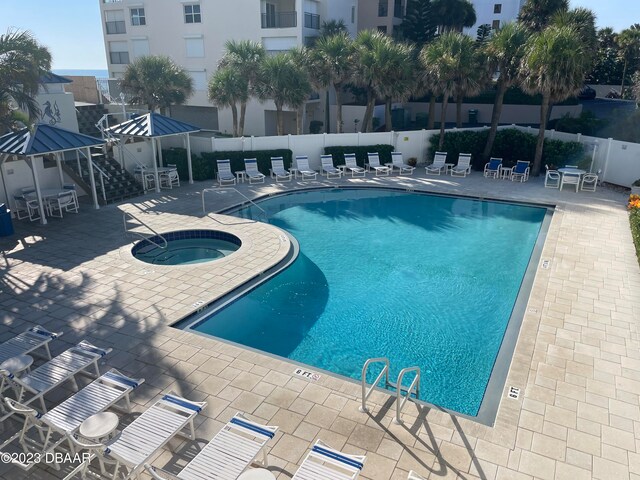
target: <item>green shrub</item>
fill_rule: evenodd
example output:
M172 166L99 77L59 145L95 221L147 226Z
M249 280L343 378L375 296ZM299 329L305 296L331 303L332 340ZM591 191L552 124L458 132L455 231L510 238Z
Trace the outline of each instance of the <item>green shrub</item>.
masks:
M505 166L514 166L518 160L524 160L533 161L538 136L515 129L504 129L498 131L494 143L491 156L501 158ZM472 167L476 170L483 170L484 164L482 157L488 134L488 129L480 131L451 131L445 133L443 146L441 150L447 152L447 162L456 164L459 153L472 153ZM569 164L577 164L583 162L584 148L579 142L565 142L558 140L545 139L542 161L543 165L550 164L560 167ZM429 140L428 162L433 159L434 152L438 150L439 135L435 134Z
M640 209L636 208L632 208L629 213L631 231L636 251L639 264L640 262Z
M391 163L391 154L394 150L393 145L382 144L377 145L363 146L340 146L324 147L324 154L329 154L333 155L334 165L344 164L344 153L355 153L358 166L364 166L364 162L368 162L367 154L375 152L379 154L380 164Z
M568 113L558 119L555 119L549 122L548 129L554 129L561 132L573 133L575 134L580 133L584 135L595 136L609 121L597 118L593 112L589 111L583 111L579 117L573 117Z

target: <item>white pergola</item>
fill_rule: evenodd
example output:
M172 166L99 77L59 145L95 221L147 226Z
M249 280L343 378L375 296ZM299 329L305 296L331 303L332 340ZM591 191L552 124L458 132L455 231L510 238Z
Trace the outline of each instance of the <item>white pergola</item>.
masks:
M152 112L147 114L137 116L132 119L106 129L109 134L117 136L121 139L120 146L124 149L124 144L128 138L141 138L151 141L156 192L160 192L160 187L158 175L156 155L159 151L160 161L162 164L162 159L161 138L166 137L180 135L184 135L186 142L189 183L193 184L192 162L191 153L190 134L200 131L201 129L192 125Z
M91 160L91 147L101 146L106 143L104 140L46 124L37 124L32 131L27 128L14 132L8 133L0 137L0 169L8 159L13 157L17 160L24 160L31 169L40 212L40 220L43 225L47 223L43 204L39 179L34 163L35 158L50 154L55 156L59 172L61 187L64 182L62 167L62 155L66 152L75 151L78 162L82 150L88 161L92 195L95 208L99 209L98 199ZM5 191L8 197L9 193L5 184Z

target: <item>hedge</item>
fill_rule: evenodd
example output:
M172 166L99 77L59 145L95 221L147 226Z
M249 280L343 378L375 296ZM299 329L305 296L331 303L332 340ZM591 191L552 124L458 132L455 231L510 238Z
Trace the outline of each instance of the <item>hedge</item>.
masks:
M488 135L488 129L480 131L445 132L443 147L438 149L439 135L432 135L429 141L429 148L428 159L432 159L435 151L441 150L448 152L447 161L456 164L459 153L472 153L472 165L475 170L482 170L485 163L482 156ZM514 166L517 160L526 160L533 161L538 136L515 129L498 130L491 154L491 156L502 158L505 166ZM569 164L578 164L585 165L584 148L579 142L565 142L558 140L545 139L542 160L543 164L547 164L559 167Z
M361 146L333 146L324 148L324 154L329 154L333 155L334 165L344 164L344 153L355 153L356 157L356 161L358 165L364 167L365 162L368 162L368 158L367 154L377 152L379 156L381 164L392 163L391 154L394 150L393 145L383 144L377 144L379 145Z
M283 157L285 168L290 168L292 161L292 151L288 149L276 149L272 150L236 151L226 151L204 152L199 156L192 154L193 179L199 181L216 179L217 167L216 159L227 159L231 160L231 171L245 170L244 159L253 158L257 158L258 168L263 174L268 175L271 167L271 157ZM184 148L174 148L167 150L163 150L163 157L166 163L176 164L179 175L183 178L188 178L187 153Z

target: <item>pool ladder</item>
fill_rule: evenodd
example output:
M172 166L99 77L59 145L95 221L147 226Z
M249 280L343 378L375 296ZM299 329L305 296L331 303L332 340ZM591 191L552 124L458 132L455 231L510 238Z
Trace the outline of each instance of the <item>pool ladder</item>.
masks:
M366 361L362 370L362 405L358 408L362 412L369 412L366 403L371 394L384 376L384 389L394 388L396 391L396 415L394 419L394 423L402 425L401 412L408 400L413 400L412 395L416 398L419 398L419 393L421 373L420 368L416 366L402 369L395 384L389 381L389 358L381 357L379 358L371 358ZM369 367L373 364L385 364L380 373L368 389L366 381L367 374ZM409 387L403 387L402 382L404 375L411 372L415 372L415 376Z
M152 244L161 249L166 249L168 245L166 238L161 234L156 231L144 222L129 212L123 212L123 222L125 235L134 235ZM131 220L138 222L138 227L143 227L152 232L152 235L147 235L133 230L129 228L129 221ZM151 238L159 238L160 243L156 242Z

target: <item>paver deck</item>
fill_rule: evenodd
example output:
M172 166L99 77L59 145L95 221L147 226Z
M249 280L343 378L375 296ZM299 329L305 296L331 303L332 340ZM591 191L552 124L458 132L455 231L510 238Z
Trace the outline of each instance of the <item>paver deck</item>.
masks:
M338 449L367 455L363 479L405 479L410 468L427 478L538 479L640 479L640 354L636 324L640 316L640 273L629 230L625 195L605 188L593 193L544 189L541 178L523 184L487 179L476 173L467 178L413 176L309 182L305 184L393 186L410 189L557 205L542 254L550 266L537 272L506 386L522 388L519 400L503 399L493 428L432 408L408 405L402 426L393 424L394 406L387 394L374 393L370 415L358 412L359 384L325 375L316 383L295 376L293 363L174 328L169 325L276 262L288 247L273 228L215 215L203 215L199 191L211 185L203 182L93 211L85 204L78 216L70 214L43 227L34 223L16 222L16 236L0 239L3 254L0 284L0 342L36 323L66 333L51 344L54 355L84 337L97 345L114 347L104 364L147 379L133 397L137 413L169 388L187 397L209 402L197 421L198 442L175 442L173 452L165 449L153 463L174 472L238 410L258 421L281 426L269 449L270 469L280 479L290 478L317 437ZM247 240L247 253L208 266L167 268L143 264L130 257L131 240L123 235L121 211L130 211L158 231L192 228L221 228L236 232ZM303 183L242 185L237 188L251 198L303 186ZM57 478L63 474L40 466L28 473L0 464L2 478ZM206 204L213 212L243 200L230 190L210 196ZM10 420L0 427L0 439L15 431L18 424ZM53 402L70 393L61 389L48 398Z

